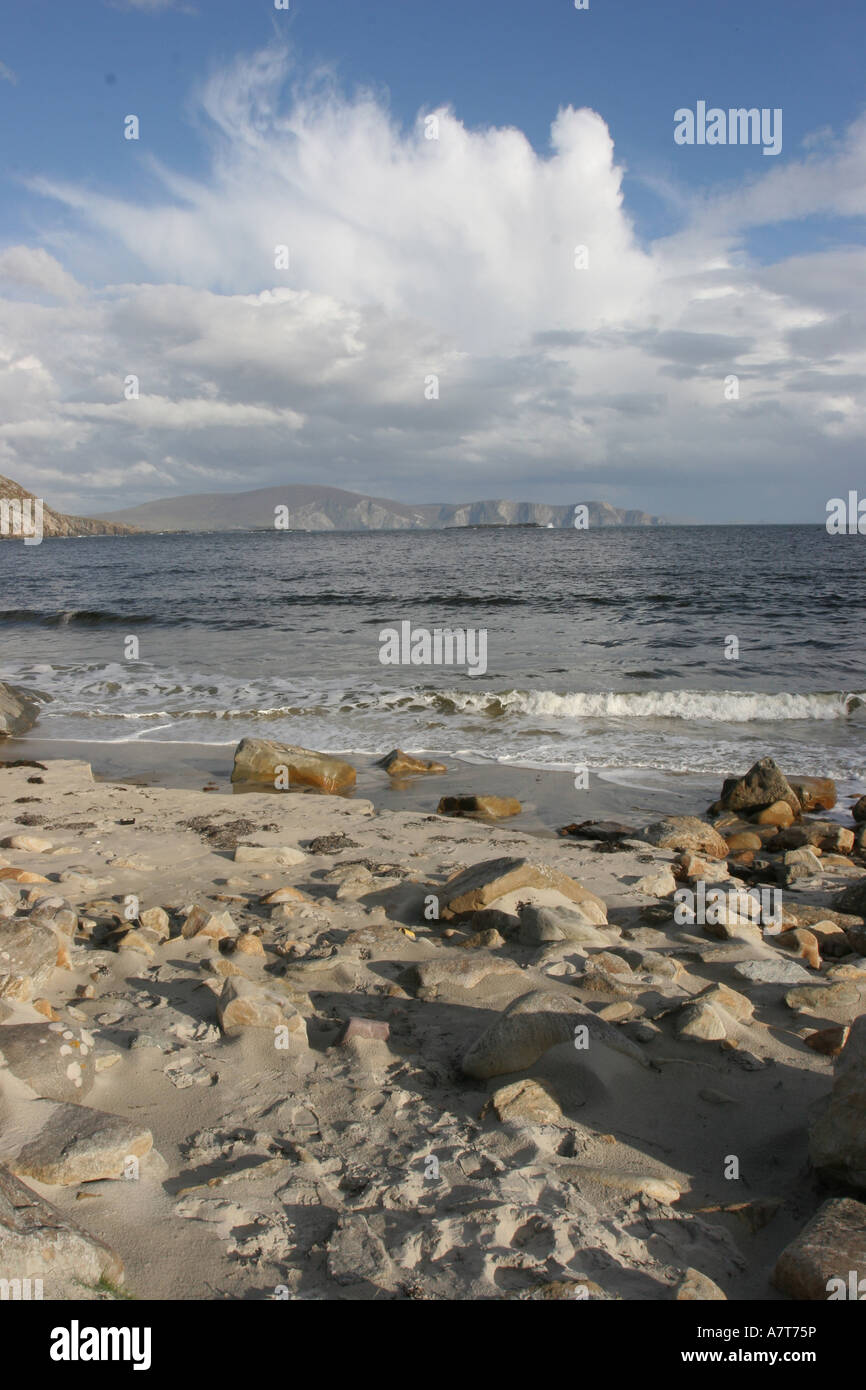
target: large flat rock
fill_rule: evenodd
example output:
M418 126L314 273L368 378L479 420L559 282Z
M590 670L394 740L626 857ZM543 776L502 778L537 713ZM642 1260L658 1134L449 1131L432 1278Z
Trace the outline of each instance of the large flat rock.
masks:
M81 1296L80 1284L91 1285L104 1278L116 1284L124 1279L123 1263L115 1252L64 1215L11 1173L7 1168L0 1164L0 1277L10 1280L41 1279L43 1283L42 1298L47 1299L74 1299Z

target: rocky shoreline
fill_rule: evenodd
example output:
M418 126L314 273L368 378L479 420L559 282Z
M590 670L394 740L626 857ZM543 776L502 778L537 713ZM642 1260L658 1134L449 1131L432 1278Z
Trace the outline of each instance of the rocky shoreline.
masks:
M636 823L575 821L545 841L514 825L510 798L489 796L479 769L475 795L439 795L445 778L394 749L380 775L424 779L430 811L376 810L365 797L328 794L353 783L345 761L247 739L234 764L244 795L95 782L86 762L10 759L0 779L0 1279L42 1279L47 1298L550 1299L828 1299L853 1270L866 1279L866 801L840 808L828 780L788 777L768 758L726 784L714 806ZM285 767L288 795L273 795Z

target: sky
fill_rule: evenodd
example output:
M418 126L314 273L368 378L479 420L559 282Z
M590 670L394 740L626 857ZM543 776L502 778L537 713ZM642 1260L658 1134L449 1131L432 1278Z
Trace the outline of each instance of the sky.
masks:
M561 503L600 500L694 521L824 522L828 498L866 489L863 449L866 369L866 89L862 76L866 15L862 0L727 0L724 6L679 0L448 0L254 0L21 0L0 25L0 470L61 509L90 515L165 496L309 481L416 503L500 497ZM736 143L679 143L702 112L765 111L763 142Z

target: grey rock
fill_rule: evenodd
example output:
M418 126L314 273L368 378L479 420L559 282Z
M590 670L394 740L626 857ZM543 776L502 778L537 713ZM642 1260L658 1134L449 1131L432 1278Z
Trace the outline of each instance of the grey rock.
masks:
M21 1000L30 1000L34 991L47 982L53 972L57 959L59 943L56 933L49 927L23 919L15 918L0 922L0 995Z
M79 1101L92 1088L94 1077L94 1040L89 1034L67 1027L60 1023L8 1024L0 1030L0 1055L12 1074L24 1081L42 1098L58 1101Z
M554 908L525 904L520 909L519 942L524 945L540 945L548 942L565 941L603 947L609 944L598 928L581 911L562 908Z
M112 1249L71 1220L11 1173L7 1167L0 1165L0 1275L11 1280L39 1279L43 1281L43 1298L47 1300L67 1300L82 1296L80 1285L94 1285L104 1278L118 1285L124 1278L123 1263Z
M835 1080L827 1107L810 1129L809 1154L812 1165L827 1178L866 1190L866 1015L861 1015L853 1024L846 1044L835 1063Z
M512 1002L473 1043L463 1058L462 1071L477 1080L526 1069L552 1047L574 1040L577 1026L586 1026L589 1047L576 1050L577 1060L591 1063L593 1045L609 1046L647 1067L648 1063L639 1047L613 1025L603 1020L571 996L532 990Z
M812 982L815 978L812 974L794 961L783 958L775 959L770 958L738 962L734 967L734 972L739 976L756 984L793 985Z
M44 1120L36 1136L28 1141L8 1163L14 1173L50 1184L66 1186L91 1181L123 1178L128 1160L144 1158L152 1149L152 1134L147 1128L118 1116L82 1106L62 1103L54 1105L44 1101L33 1101L30 1105L42 1107Z

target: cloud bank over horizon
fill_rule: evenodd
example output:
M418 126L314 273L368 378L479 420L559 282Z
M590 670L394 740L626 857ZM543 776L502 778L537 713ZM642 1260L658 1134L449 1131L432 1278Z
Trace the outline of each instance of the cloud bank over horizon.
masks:
M741 182L711 194L669 190L681 218L676 234L642 245L623 194L624 173L602 112L566 107L552 115L549 150L541 153L515 128L468 129L449 107L420 113L411 129L399 125L379 92L343 92L329 72L297 73L288 48L275 44L215 70L190 96L190 115L208 149L203 174L181 173L147 147L147 113L126 153L140 165L141 198L31 174L28 188L41 196L42 222L30 240L0 249L0 470L68 511L99 512L170 494L319 482L416 502L501 496L555 502L597 499L705 520L823 520L825 501L862 479L866 315L855 307L866 278L866 250L824 242L790 257L756 257L749 246L792 219L851 219L866 216L866 117L762 168L744 161ZM129 377L138 378L138 400L124 394Z

